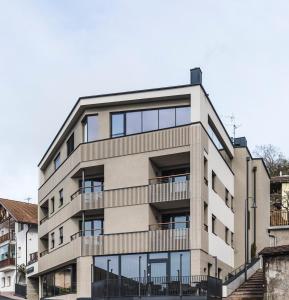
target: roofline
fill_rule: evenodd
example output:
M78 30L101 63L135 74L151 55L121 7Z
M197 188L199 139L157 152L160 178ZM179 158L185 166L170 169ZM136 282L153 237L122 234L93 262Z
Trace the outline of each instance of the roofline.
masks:
M196 86L200 86L200 87L208 100L208 101L217 117L217 118L221 125L232 147L234 147L234 145L225 127L209 97L209 95L206 91L202 84L184 84L186 85L169 86L165 87L155 88L136 90L121 92L102 94L86 96L79 97L75 104L71 110L63 123L52 141L45 152L37 166L39 167L43 161L46 155L47 155L53 144L56 140L61 131L64 127L66 123L81 100L89 99L106 97L124 95L132 94L137 93L149 92L166 90L182 88L186 88Z
M63 123L57 133L48 147L37 166L39 167L40 165L43 161L46 155L47 155L53 144L56 140L61 131L64 127L66 123L81 100L96 98L106 97L124 95L137 93L148 92L158 91L174 89L179 88L185 88L200 85L198 84L188 84L184 85L172 86L157 88L145 89L128 91L122 92L111 93L94 95L86 96L79 97L75 104L71 110Z

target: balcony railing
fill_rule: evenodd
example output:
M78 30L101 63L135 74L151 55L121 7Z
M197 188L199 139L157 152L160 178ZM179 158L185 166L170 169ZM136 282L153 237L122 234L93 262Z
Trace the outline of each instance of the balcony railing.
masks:
M49 252L47 248L46 250L45 250L41 252L40 253L40 257L42 257L48 254Z
M88 230L80 231L72 235L71 236L71 241L72 241L78 238L79 237L95 237L103 234L103 230L101 229L97 229L95 230Z
M0 237L0 244L11 239L11 240L15 240L15 234L13 233L9 234L11 233L7 233L1 236Z
M42 224L49 219L48 215L46 216L42 219L40 221L40 226Z
M149 228L151 230L159 230L176 229L182 229L189 228L189 221L185 222L174 222L158 223L150 225Z
M289 226L289 210L278 210L274 211L271 211L270 216L270 226Z
M7 259L0 261L0 268L2 268L10 266L14 266L15 264L15 258L7 258Z
M148 277L126 278L124 277L108 279L97 281L92 283L92 299L95 300L101 298L108 298L115 297L122 299L125 297L136 297L140 298L144 297L163 296L179 297L186 296L199 296L204 297L204 299L222 299L222 283L220 279L204 275L198 276L187 276L153 277Z

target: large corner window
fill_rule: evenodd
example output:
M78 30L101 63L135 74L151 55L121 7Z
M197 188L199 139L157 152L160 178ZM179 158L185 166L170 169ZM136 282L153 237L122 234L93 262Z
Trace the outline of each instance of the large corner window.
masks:
M99 138L99 126L98 115L89 115L85 117L83 121L83 137L84 142L88 142L95 141Z
M180 126L188 124L191 122L190 106L185 106L183 107L172 107L157 109L151 109L135 111L127 112L119 112L111 114L111 137L118 137L133 134L152 131L160 129L171 128L176 126Z

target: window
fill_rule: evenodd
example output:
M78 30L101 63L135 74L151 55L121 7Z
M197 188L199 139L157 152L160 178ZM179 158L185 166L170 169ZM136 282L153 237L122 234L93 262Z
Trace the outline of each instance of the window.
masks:
M212 188L215 192L215 187L216 175L213 170L212 173Z
M206 157L204 157L204 182L207 186L208 184L208 162Z
M180 107L176 108L176 126L179 126L189 124L191 121L191 107L189 106L187 107Z
M173 108L167 108L165 109L160 109L159 112L159 127L160 129L164 128L168 128L176 126L175 125L175 109Z
M226 226L225 228L225 241L228 245L229 243L229 230Z
M163 215L162 218L162 222L164 226L163 230L164 229L176 229L189 228L189 213L180 213L178 214L171 214Z
M7 278L7 286L11 286L11 277L9 275Z
M229 193L227 189L225 189L225 202L228 207L229 207Z
M62 188L59 192L59 206L60 208L63 204L64 199L63 198L63 190Z
M21 247L18 247L17 256L19 258L21 258Z
M7 244L5 245L0 247L0 261L7 260L5 259L11 258L15 258L15 244Z
M131 134L140 133L142 130L142 119L141 112L130 112L126 113L126 134Z
M124 136L125 134L125 125L124 123L125 117L124 113L115 113L117 114L112 114L111 119L111 127L112 137L117 137Z
M221 279L222 277L222 269L220 268L218 268L218 279Z
M216 218L213 214L212 216L212 231L215 235L216 233Z
M208 231L208 224L207 226L208 218L208 205L205 201L204 204L204 230L207 231Z
M22 223L18 223L18 232L22 231L24 228L24 224Z
M190 112L191 108L188 106L184 107L172 107L157 109L142 110L136 111L120 112L111 114L111 137L117 137L132 134L151 131L166 128L185 125L190 123Z
M83 181L81 179L79 182L79 187L82 188L83 188L83 192L86 193L100 192L103 191L103 181L104 181L103 177L97 177L95 178L88 178L84 180L84 187L82 187L82 185Z
M234 211L234 198L235 197L231 196L231 209L233 213Z
M5 277L2 277L1 284L2 287L5 287Z
M43 298L56 296L73 293L76 293L76 266L74 265L70 265L49 273L42 276L42 296Z
M235 233L231 232L231 247L234 248L234 234Z
M55 246L55 234L53 233L51 233L51 248L52 250Z
M60 167L61 163L60 153L58 153L54 160L54 169L56 170Z
M55 209L55 201L54 197L52 197L50 202L51 206L51 213L53 213Z
M103 234L103 219L95 219L93 220L86 220L84 223L84 231L83 235L86 236L98 236ZM81 220L79 224L80 228L80 231L82 231L82 222Z
M74 133L72 133L72 134L69 138L66 143L67 147L67 156L71 156L70 155L74 150Z
M98 120L98 116L96 115L90 115L86 116L83 122L84 134L84 142L88 142L95 141L98 139L99 127Z
M158 110L147 110L142 112L143 124L143 130L144 132L149 131L157 130L158 128Z
M60 227L59 230L59 244L62 244L63 242L63 227Z
M211 276L212 264L210 263L208 263L208 276Z
M220 150L224 149L222 141L221 141L216 133L216 131L210 123L209 122L208 133L216 147L217 147L218 150Z

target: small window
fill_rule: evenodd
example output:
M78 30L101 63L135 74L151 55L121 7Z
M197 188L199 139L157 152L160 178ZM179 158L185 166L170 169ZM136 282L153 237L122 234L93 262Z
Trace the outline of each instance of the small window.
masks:
M7 278L7 286L11 286L11 277L9 275Z
M216 218L213 214L212 217L212 233L216 234Z
M218 279L221 279L222 277L222 269L220 268L218 268Z
M249 209L247 215L248 217L247 222L248 230L250 230L250 222L251 224L250 219L250 211Z
M204 204L204 230L207 231L208 231L208 224L207 226L208 218L208 205L205 201Z
M60 227L59 230L59 244L62 244L63 242L63 227Z
M125 121L125 117L124 113L116 113L111 115L111 136L113 137L117 137L124 136L125 134L125 124L124 119Z
M231 232L231 247L234 248L234 234L235 233Z
M225 202L228 207L229 207L229 193L227 189L225 189Z
M17 256L17 258L21 258L21 247L18 247Z
M212 171L212 188L215 192L215 187L216 175L214 171Z
M234 198L235 197L231 196L231 209L233 213L234 211Z
M51 206L51 213L53 213L55 209L55 201L54 197L52 197L50 202Z
M22 231L24 228L24 224L22 223L18 223L18 232Z
M52 250L55 246L55 234L53 233L51 233L51 248Z
M71 156L70 155L74 150L74 133L72 133L72 134L69 138L66 143L67 147L67 156Z
M229 243L229 230L226 226L225 228L225 241L228 245Z
M212 266L212 264L210 263L208 263L208 276L211 276Z
M54 167L56 171L59 167L60 167L61 163L60 153L58 153L58 154L54 160Z
M98 139L99 128L98 115L90 115L86 116L83 122L84 138L84 142L88 142L95 141Z
M62 188L59 192L59 206L60 208L63 204L63 200L64 202L63 197L63 190Z
M1 279L2 285L1 283L2 287L5 287L5 277L2 277L2 281Z

